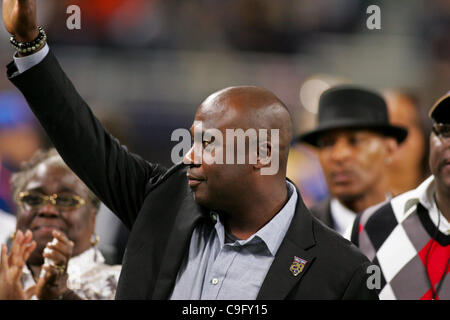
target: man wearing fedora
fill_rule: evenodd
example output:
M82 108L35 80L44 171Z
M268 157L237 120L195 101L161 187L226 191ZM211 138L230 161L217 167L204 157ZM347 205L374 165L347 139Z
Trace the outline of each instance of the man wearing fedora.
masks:
M432 175L417 188L402 194L392 199L375 210L370 209L358 216L354 223L351 234L351 239L379 268L378 286L380 299L450 299L450 279L448 275L450 268L450 91L430 109L429 115L433 123L433 127L430 138L429 164Z
M342 235L350 228L357 214L368 208L389 199L389 186L387 172L391 156L399 143L403 142L407 135L407 130L389 123L387 107L385 102L381 95L366 89L348 85L340 85L327 90L320 96L318 115L318 125L315 129L300 136L297 140L316 147L330 195L328 199L311 208L311 212L327 225Z

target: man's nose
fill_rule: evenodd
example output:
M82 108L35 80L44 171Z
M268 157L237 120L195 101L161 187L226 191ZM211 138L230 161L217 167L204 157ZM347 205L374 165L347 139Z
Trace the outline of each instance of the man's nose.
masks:
M187 165L200 165L201 163L201 149L195 148L195 143L189 150L186 154L183 159L183 163Z
M351 153L351 147L347 140L343 138L338 138L332 148L331 152L331 156L332 160L337 161L342 161L346 160L350 157Z

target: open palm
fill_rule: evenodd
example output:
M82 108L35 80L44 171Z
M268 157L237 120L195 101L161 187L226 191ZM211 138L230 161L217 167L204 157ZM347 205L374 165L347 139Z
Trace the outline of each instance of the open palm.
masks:
M8 253L8 249L6 245L2 244L1 249L0 272L0 300L8 299L16 300L29 299L34 292L34 286L24 291L22 286L21 279L22 271L31 253L36 248L36 242L32 240L33 235L29 230L24 234L19 230L16 234L15 238L12 244L10 253Z

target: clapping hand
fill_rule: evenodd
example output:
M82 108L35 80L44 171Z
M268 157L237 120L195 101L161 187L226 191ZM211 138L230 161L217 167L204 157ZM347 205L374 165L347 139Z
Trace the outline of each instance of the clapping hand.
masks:
M34 294L34 287L24 292L21 282L22 271L29 256L36 246L36 242L32 240L33 234L28 229L23 235L23 231L18 230L12 243L9 255L7 245L3 243L1 250L0 277L0 300L23 300L28 299Z
M54 238L51 242L48 243L43 252L43 256L46 262L43 264L41 274L36 286L36 296L40 299L57 299L62 297L65 293L69 291L67 287L67 281L68 277L67 272L67 268L68 262L72 254L74 243L68 239L64 233L54 230L52 234Z

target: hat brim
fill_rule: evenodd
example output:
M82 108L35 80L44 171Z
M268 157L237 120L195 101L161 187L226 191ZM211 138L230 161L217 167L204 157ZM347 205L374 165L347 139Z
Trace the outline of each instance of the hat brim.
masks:
M435 118L438 107L439 107L445 102L443 101L448 101L449 98L450 100L450 92L448 92L437 101L436 102L430 109L428 114L431 119L436 120Z
M362 130L367 130L376 132L386 136L395 138L398 143L400 144L406 139L408 132L405 128L398 126L388 125L366 124L344 123L340 123L342 124L324 125L316 129L303 134L299 136L294 140L297 142L302 142L310 144L317 147L318 145L318 140L320 136L333 130L339 129Z

